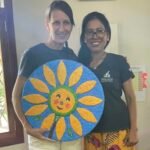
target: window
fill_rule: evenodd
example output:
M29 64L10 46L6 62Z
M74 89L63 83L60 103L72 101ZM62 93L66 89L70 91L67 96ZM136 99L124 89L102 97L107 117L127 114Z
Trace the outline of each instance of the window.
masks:
M2 55L0 50L0 133L8 132L9 131L8 122L8 115L7 111L6 98L5 88L4 79L3 65L2 60ZM1 45L1 40L0 42L0 47Z
M3 8L4 8L4 0L0 0L0 7Z
M20 143L24 141L23 136L23 129L14 112L11 100L11 97L12 91L17 74L17 61L16 54L15 39L14 32L13 17L12 12L13 14L12 7L12 0L0 0L0 146L6 146L15 144Z

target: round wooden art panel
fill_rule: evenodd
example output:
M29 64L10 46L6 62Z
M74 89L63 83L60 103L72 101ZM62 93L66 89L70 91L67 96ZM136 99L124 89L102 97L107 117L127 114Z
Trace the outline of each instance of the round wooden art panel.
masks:
M34 71L30 76L26 82L23 91L21 100L23 111L28 122L34 128L45 128L50 130L44 134L44 136L58 141L70 141L75 140L89 133L96 125L99 121L102 115L104 106L104 96L102 87L99 81L93 72L83 65L77 62L69 60L54 60L56 61L51 61L41 66Z

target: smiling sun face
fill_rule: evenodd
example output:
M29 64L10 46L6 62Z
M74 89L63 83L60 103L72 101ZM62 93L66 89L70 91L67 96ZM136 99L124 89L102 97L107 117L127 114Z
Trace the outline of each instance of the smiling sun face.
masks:
M62 61L57 61L59 62L57 66L56 73L52 70L50 66L46 65L42 66L42 71L39 72L43 72L42 77L43 81L31 76L27 82L34 90L34 92L29 92L30 94L23 96L23 100L30 104L30 108L25 110L25 116L30 117L35 117L40 115L43 116L44 112L49 111L49 113L45 115L41 122L40 127L46 129L50 130L55 123L55 128L54 128L56 135L56 140L62 140L63 137L68 127L66 120L69 120L69 129L71 126L74 134L79 137L83 135L83 130L84 126L80 122L81 119L90 123L97 124L98 120L89 108L89 107L93 107L100 104L103 101L99 97L93 96L87 93L95 88L96 84L96 80L89 80L82 82L80 81L83 74L83 66L81 65L74 70L68 77L67 72L66 64ZM31 88L25 85L27 90ZM39 94L34 94L36 90ZM80 120L76 115L80 116Z
M75 109L76 103L75 94L74 96L72 92L68 90L63 88L60 88L56 90L51 94L50 99L50 104L51 108L56 114L57 115L63 115L61 116L69 114Z

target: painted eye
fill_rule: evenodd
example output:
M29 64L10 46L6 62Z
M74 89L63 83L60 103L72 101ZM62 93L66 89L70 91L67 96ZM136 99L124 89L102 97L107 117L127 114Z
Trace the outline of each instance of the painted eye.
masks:
M67 96L66 101L70 101L70 98L68 97Z
M57 94L56 97L59 98L62 96L59 94Z

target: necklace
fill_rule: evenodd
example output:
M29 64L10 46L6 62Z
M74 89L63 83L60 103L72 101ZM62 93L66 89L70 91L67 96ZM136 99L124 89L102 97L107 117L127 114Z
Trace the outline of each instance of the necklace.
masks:
M103 61L107 54L108 53L104 53L102 56L94 59L94 57L90 64L90 67L94 69L98 69L97 68Z

